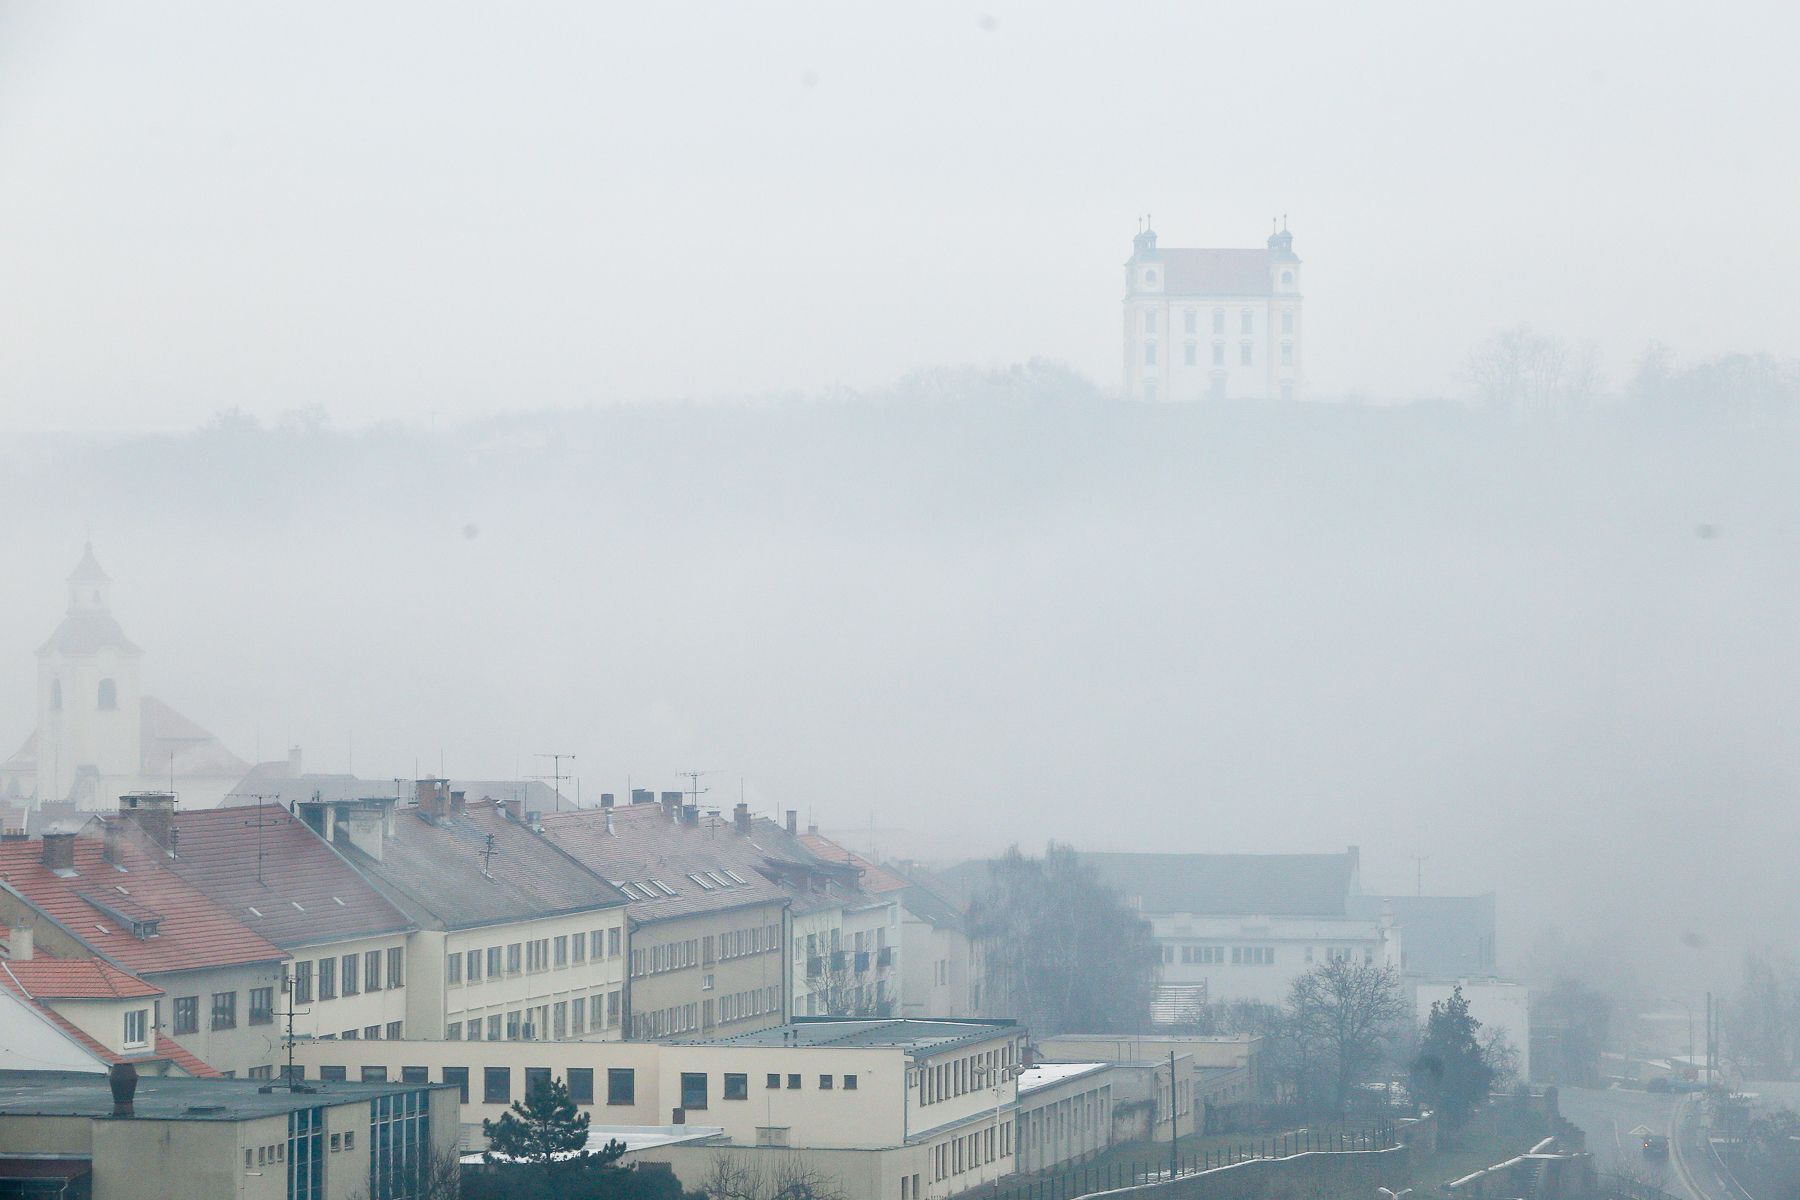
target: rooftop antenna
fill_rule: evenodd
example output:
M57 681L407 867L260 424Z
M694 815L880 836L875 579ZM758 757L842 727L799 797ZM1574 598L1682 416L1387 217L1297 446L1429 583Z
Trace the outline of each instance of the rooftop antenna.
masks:
M482 862L482 872L485 878L492 878L490 871L492 857L501 852L495 846L495 836L490 833L485 836L484 846L481 852Z
M1415 896L1422 896L1422 869L1425 862L1430 860L1430 855L1414 855L1416 872L1415 889Z
M547 779L553 782L555 811L560 811L561 794L560 789L561 780L565 777L561 771L560 763L566 759L572 762L577 757L573 754L553 753L539 753L536 757L550 757L553 762L553 776L547 777L534 775L534 779L541 782Z
M704 776L715 772L709 771L685 771L676 773L685 776L690 780L690 787L684 791L684 796L691 796L693 805L698 806L700 796L709 792L710 788L701 788L698 781Z
M256 871L258 884L267 888L263 870L265 859L265 851L262 830L277 823L263 820L262 810L265 801L272 798L262 794L251 794L250 798L254 800L255 818L242 823L246 826L255 828L257 833Z
M284 1040L287 1060L286 1073L289 1091L298 1092L305 1090L296 1071L294 1060L295 1043L294 1020L296 1013L294 1006L294 981L291 968L283 968L282 989L289 1002L286 1017L286 1028Z

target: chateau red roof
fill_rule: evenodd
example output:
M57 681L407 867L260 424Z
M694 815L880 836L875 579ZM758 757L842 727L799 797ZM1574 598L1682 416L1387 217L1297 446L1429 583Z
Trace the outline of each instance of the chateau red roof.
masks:
M0 960L0 972L6 973L34 999L125 999L162 996L166 992L99 959L76 959L35 956L27 960Z
M43 839L0 842L0 879L83 942L138 975L227 965L280 961L288 955L129 842L120 847L123 869L104 860L101 839L83 835L73 840L73 869L62 876L42 864ZM138 936L120 915L141 919L152 914L157 922L154 936Z

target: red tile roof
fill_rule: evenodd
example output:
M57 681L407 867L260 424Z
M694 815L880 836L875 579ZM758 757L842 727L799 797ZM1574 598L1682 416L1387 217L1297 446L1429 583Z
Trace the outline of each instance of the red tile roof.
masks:
M810 851L825 860L854 866L862 872L860 882L864 892L875 893L902 890L912 886L910 882L821 835L809 833L798 836L798 840Z
M122 847L123 869L104 861L101 838L82 835L73 841L74 871L62 876L42 865L42 839L0 842L0 879L88 946L138 975L282 960L288 956L144 852L128 844ZM153 913L157 919L156 936L138 937L107 908L127 917Z
M133 976L100 959L67 959L34 955L30 960L0 960L0 973L6 973L32 997L38 999L124 999L160 996L166 992Z
M193 1077L202 1078L218 1077L221 1073L200 1059L172 1037L158 1033L155 1052L132 1055L119 1054L109 1049L46 1003L23 995L19 984L0 969L0 987L30 1003L49 1021L82 1049L100 1061L108 1064L124 1062L145 1065L166 1062Z

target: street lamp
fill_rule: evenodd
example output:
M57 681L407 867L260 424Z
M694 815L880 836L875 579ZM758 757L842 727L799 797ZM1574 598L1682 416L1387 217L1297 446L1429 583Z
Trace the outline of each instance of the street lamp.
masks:
M992 1077L992 1086L994 1093L993 1127L994 1137L994 1160L997 1164L1001 1156L1002 1141L1001 1136L1000 1114L1004 1083L1009 1076L1007 1067L997 1062L993 1067L978 1064L972 1068L972 1073L978 1081ZM1015 1137L1015 1155L1017 1150ZM1015 1157L1015 1169L1018 1164Z

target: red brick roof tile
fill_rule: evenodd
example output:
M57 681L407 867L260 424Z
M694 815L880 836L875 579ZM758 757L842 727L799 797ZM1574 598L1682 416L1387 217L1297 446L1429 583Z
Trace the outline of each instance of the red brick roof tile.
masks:
M30 960L0 960L0 971L9 974L33 999L125 999L161 996L165 991L123 971L101 959L68 959L34 955Z

